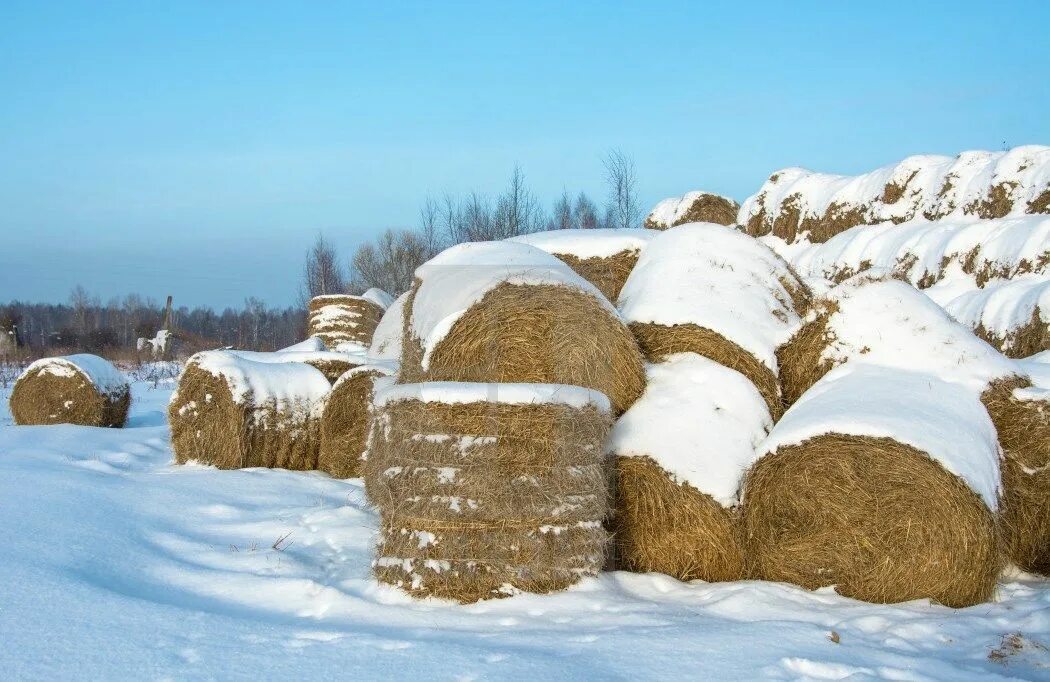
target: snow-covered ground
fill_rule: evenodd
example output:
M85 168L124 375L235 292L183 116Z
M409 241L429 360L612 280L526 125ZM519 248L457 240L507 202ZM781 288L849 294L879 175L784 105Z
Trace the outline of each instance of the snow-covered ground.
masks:
M5 526L0 561L0 665L4 679L234 679L285 678L580 679L868 679L937 680L1050 678L1050 582L1015 574L1002 581L996 602L957 611L920 602L882 607L771 583L684 584L664 576L608 573L556 596L529 595L466 606L416 601L369 578L372 543L377 521L357 480L338 481L319 474L257 469L234 471L172 466L164 411L171 387L134 382L131 423L121 430L66 426L14 427L7 409L7 390L0 393L0 518Z

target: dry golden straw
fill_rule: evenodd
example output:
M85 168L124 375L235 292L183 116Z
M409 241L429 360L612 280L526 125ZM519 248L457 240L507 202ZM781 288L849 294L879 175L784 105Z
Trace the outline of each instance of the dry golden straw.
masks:
M317 469L328 473L334 478L352 478L360 475L361 456L365 450L370 419L370 406L376 380L389 375L387 370L375 367L362 366L346 374L337 381L328 397L321 417L319 453Z
M572 268L575 272L595 286L609 301L615 303L620 291L638 260L640 250L625 250L607 257L593 257L582 259L570 254L552 254Z
M16 425L44 425L65 423L86 426L111 427L122 427L126 421L130 405L130 389L126 383L120 389L106 393L97 388L87 373L78 367L68 358L55 358L62 363L57 373L54 366L35 364L27 369L16 381L9 400L10 409ZM106 362L100 358L95 359L100 362Z

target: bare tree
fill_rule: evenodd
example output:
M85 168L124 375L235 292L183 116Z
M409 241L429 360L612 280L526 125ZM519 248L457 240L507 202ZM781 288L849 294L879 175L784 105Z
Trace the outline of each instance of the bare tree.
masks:
M300 293L300 303L305 306L309 299L321 295L343 293L346 288L345 278L342 267L339 262L335 248L319 233L314 244L307 253Z
M407 291L413 282L415 269L431 257L430 250L423 237L412 231L387 229L372 243L367 243L358 248L354 255L352 263L353 288L360 291L372 287L378 287L394 295Z
M70 294L70 305L73 310L73 326L77 333L83 335L89 330L89 317L92 301L90 295L82 285L77 284Z
M425 246L429 258L437 254L442 249L442 241L440 235L442 224L441 207L438 202L428 196L420 210L420 224L419 228L420 236Z
M548 229L554 230L565 229L574 229L579 227L575 220L572 203L567 190L563 190L561 197L555 202L550 220L548 224Z
M537 231L542 224L539 204L525 184L525 178L519 166L515 166L508 188L498 198L492 222L490 239L502 239Z
M609 186L609 207L612 212L614 227L629 228L637 227L641 212L636 190L637 180L633 158L619 150L612 150L606 156L603 161L606 172L606 179Z
M581 192L577 197L573 206L573 222L579 229L594 229L600 227L600 222L595 204L585 193Z

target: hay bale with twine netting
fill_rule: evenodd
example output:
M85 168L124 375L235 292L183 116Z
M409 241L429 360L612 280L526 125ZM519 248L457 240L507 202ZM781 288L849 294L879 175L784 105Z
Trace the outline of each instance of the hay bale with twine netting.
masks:
M290 362L259 362L230 351L205 351L192 356L180 376L168 408L172 444L176 463L198 462L224 469L251 467L271 467L302 470L315 469L317 464L319 417L331 385L320 371L304 363Z
M432 596L464 602L511 595L519 591L544 593L565 588L602 568L608 536L602 524L607 512L607 476L601 445L611 423L609 399L595 391L574 386L437 382L392 386L377 393L373 403L376 410L364 472L367 494L381 514L380 542L373 567L376 578L421 597Z
M591 283L604 294L609 301L615 303L624 283L637 262L641 251L652 237L652 233L643 230L608 228L604 229L577 229L555 230L518 236L508 240L533 246L553 255L567 264L578 274Z
M654 230L665 230L679 225L696 222L704 222L729 226L736 223L740 206L733 199L707 192L696 191L688 193L682 197L673 197L659 202L644 220L644 227Z
M121 427L125 424L130 406L130 387L124 375L110 363L102 358L91 354L75 354L68 356L45 358L30 364L17 379L10 396L9 405L15 423L19 425L44 425L66 423L86 426Z
M616 423L604 447L615 460L614 511L612 527L621 568L636 572L662 572L682 580L729 581L744 578L744 559L738 538L739 488L743 474L755 459L755 449L773 425L761 393L741 374L693 353L670 355L664 362L648 367L646 392Z
M990 600L1001 565L1001 550L996 518L1000 482L999 453L995 429L978 398L932 376L866 365L846 365L828 374L788 410L759 449L760 456L744 480L742 530L750 577L792 583L811 589L833 585L843 595L870 602L886 603L928 598L948 606L963 607Z
M371 403L375 389L395 382L394 370L389 365L367 364L348 371L335 382L325 402L320 422L320 442L317 468L336 478L347 478L360 476L361 457L365 450L370 420Z
M638 346L609 301L592 285L555 257L528 245L511 242L479 242L452 247L416 270L417 280L407 301L400 378L401 382L444 381L569 384L594 389L610 397L615 414L622 413L644 389L644 370Z
M745 375L763 395L774 419L782 413L775 350L788 339L801 323L798 310L808 305L808 291L784 260L758 241L731 228L710 224L691 224L661 233L650 242L621 292L618 305L647 358L654 363L673 353L695 352Z
M308 318L309 334L320 338L329 350L366 349L370 346L373 333L388 306L394 300L380 289L371 289L360 296L338 294L318 296L311 299L308 305Z

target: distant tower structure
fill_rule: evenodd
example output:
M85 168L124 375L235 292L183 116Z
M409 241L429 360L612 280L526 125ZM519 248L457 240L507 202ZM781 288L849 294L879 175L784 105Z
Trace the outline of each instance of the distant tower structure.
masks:
M154 359L169 360L173 358L175 353L176 335L173 326L173 297L168 294L160 328L153 338L137 338L136 347L140 352L148 352Z

